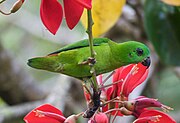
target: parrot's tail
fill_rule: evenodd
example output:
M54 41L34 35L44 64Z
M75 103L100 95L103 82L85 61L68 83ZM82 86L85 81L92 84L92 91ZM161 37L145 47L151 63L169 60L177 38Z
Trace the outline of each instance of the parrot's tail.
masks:
M39 57L35 58L29 59L27 64L31 67L34 68L39 69L46 70L54 72L60 72L62 68L62 65L59 63L54 59L47 57Z

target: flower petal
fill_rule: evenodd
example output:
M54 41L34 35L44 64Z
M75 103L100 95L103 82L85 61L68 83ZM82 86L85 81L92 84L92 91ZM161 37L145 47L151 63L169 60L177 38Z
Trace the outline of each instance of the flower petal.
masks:
M138 69L137 72L133 73L130 73L130 76L127 76L126 80L124 81L123 90L123 92L122 90L124 96L128 97L128 96L134 89L135 88L139 85L147 78L149 70L148 72L148 69L145 67L147 66L145 66L140 63L138 63L137 66Z
M94 117L89 120L88 123L109 123L109 120L106 114L104 113L98 112L100 113L95 114Z
M140 97L138 98L134 99L136 100L129 101L135 104L134 107L135 105L135 109L134 109L136 113L142 112L144 108L153 107L157 107L161 108L162 107L162 103L160 102L156 99L145 97Z
M76 26L79 21L84 9L84 7L82 6L74 0L63 0L64 4L65 16L66 21L69 28L72 29Z
M85 88L83 88L84 92L84 96L87 102L89 102L91 100L91 96L90 93L87 92Z
M121 68L116 69L114 74L113 75L113 82L117 82L118 81L123 69L123 67L119 67Z
M111 87L107 89L106 93L107 97L107 102L109 99L110 101L114 90L113 89L112 87ZM105 112L110 109L109 104L106 105L102 107L102 111Z
M84 7L88 9L91 9L92 7L92 0L75 0L75 1Z
M147 69L143 75L138 81L139 82L136 82L132 88L131 89L130 91L129 89L130 93L139 85L146 80L147 77L149 72L149 69Z
M119 76L118 80L123 79L124 80L131 70L134 65L135 64L129 64L131 65L124 66Z
M118 91L114 90L116 88L111 87L107 89L106 93L107 97L107 101L112 99L116 97L117 97L116 93L117 94L116 92ZM111 102L113 103L110 103L102 107L102 111L105 112L109 110L109 109L118 108L119 108L119 104L117 103ZM122 116L122 114L119 110L118 112L116 111L112 111L111 114L112 115Z
M77 121L78 117L75 115L72 115L68 116L64 122L65 123L77 123Z
M40 13L41 19L46 28L53 34L55 35L62 21L63 13L62 7L60 3L56 0L42 0L41 3L40 9Z
M63 123L65 119L65 116L64 118L62 112L58 109L53 106L48 104L44 104L44 105L38 107L33 110L24 117L24 121L27 123ZM49 112L56 114L60 116L62 116L62 117L55 118L55 117L44 116L43 114L38 114L38 111Z
M176 121L170 117L170 116L163 112L156 110L148 110L142 113L141 114L138 118L143 118L143 117L147 118L147 119L146 123L148 120L148 123L156 123L148 119L151 117L154 116L160 116L158 119L160 120L155 122L158 123L176 123ZM134 123L143 123L139 121L140 122L138 122L138 121Z
M98 83L98 85L103 85L103 81L102 77L103 77L101 73L100 76L99 74L96 78Z
M113 82L121 80L125 80L126 77L129 73L134 65L135 64L129 64L131 65L121 67L117 69L117 70L113 77ZM124 81L117 84L117 86L118 90L117 88L117 96L120 96L122 88L122 83L123 85Z

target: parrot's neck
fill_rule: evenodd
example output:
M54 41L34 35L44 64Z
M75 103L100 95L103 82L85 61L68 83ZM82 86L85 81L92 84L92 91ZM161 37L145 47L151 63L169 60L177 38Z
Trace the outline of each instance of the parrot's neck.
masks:
M109 44L111 51L114 61L115 65L120 67L121 66L127 65L131 62L129 60L128 62L128 57L127 53L128 49L124 43L122 43L110 42Z

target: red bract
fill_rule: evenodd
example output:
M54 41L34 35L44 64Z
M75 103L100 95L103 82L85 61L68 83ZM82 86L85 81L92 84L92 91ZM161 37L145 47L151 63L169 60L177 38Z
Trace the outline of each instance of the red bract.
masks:
M153 123L176 123L174 119L173 119L168 115L163 112L155 110L147 110L143 112L142 112L140 116L139 115L138 119L137 119L132 123L146 123L144 122Z
M63 15L63 9L60 3L56 0L42 0L41 2L40 11L41 19L43 23L50 32L54 34L56 33L62 21ZM64 4L64 9L65 17L67 24L70 29L73 29L79 21L81 16L84 9L84 8L91 9L91 1L93 0L63 0Z
M41 106L37 108L36 108L29 113L24 117L24 121L27 123L64 123L65 119L66 119L63 115L61 111L53 106L48 104L45 104Z

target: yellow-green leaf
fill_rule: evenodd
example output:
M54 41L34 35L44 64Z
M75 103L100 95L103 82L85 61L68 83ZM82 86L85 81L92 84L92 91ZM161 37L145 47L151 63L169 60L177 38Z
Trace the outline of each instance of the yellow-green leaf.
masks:
M121 14L123 5L125 4L126 0L93 0L92 7L92 15L94 23L93 28L93 35L94 37L98 37L103 34L111 28L117 21ZM87 27L87 11L84 11L83 15L82 16L81 20L85 28Z
M162 0L164 3L175 6L180 6L180 0Z

